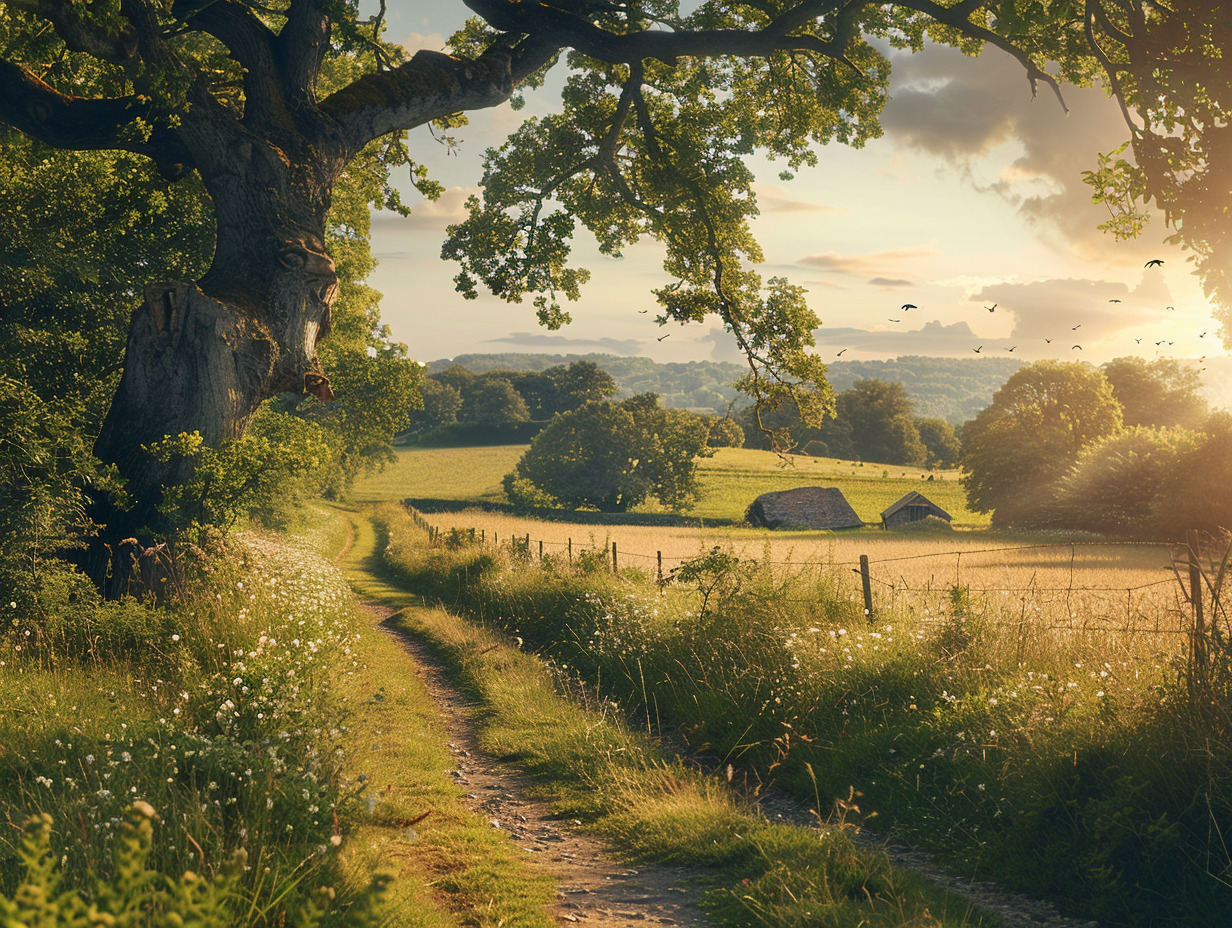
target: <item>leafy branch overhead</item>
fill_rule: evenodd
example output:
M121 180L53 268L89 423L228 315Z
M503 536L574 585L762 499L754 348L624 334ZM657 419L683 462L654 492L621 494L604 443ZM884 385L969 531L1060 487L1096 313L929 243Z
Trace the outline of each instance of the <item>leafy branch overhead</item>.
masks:
M1228 85L1221 57L1230 14L1218 0L1186 0L1168 7L1117 0L746 0L708 0L683 13L677 0L464 0L474 14L451 39L451 54L422 50L411 56L383 40L384 6L368 19L338 0L115 0L84 5L69 0L11 0L6 6L0 74L0 120L55 147L122 150L150 156L168 178L198 172L217 210L218 248L202 286L207 295L252 312L280 346L307 303L314 319L258 393L300 385L327 396L312 348L329 330L330 269L317 235L336 181L362 152L389 165L410 164L413 182L429 197L440 191L411 157L404 133L421 126L447 136L468 111L513 101L563 61L568 70L558 113L529 120L487 158L480 197L470 200L468 218L450 230L442 255L461 262L457 289L473 298L481 285L508 301L532 298L542 322L553 329L570 320L562 302L577 299L589 274L571 261L572 238L581 225L613 256L645 236L663 243L671 283L657 290L661 323L697 321L715 313L749 356L745 390L772 405L824 379L824 368L809 351L818 321L799 288L755 272L762 255L750 225L759 212L748 159L756 152L785 163L784 175L818 164L818 147L835 141L858 147L877 135L890 75L885 47L918 50L930 39L976 54L990 46L1017 59L1032 93L1041 81L1062 97L1044 63L1060 62L1059 78L1077 82L1104 79L1126 109L1137 165L1109 161L1091 176L1116 211L1150 195L1162 204L1204 262L1210 288L1222 287L1223 208L1227 159L1220 155ZM304 277L303 296L280 304L265 241L279 241L274 264ZM805 406L824 413L831 399L823 387ZM379 202L401 208L388 187Z

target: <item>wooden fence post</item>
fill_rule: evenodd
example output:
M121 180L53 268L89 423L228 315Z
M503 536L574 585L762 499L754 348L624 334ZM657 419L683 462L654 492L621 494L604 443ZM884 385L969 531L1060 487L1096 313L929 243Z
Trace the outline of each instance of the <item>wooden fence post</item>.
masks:
M1187 533L1187 541L1190 585L1190 599L1193 609L1193 626L1191 634L1190 663L1190 681L1191 694L1196 694L1205 689L1208 665L1202 590L1202 576L1199 559L1200 542L1198 532L1190 529Z
M860 557L860 568L865 612L866 618L871 622L873 618L873 607L871 589L871 582L868 556L862 554Z
M657 579L660 590L662 590L664 583L662 559L662 553L660 549L657 553Z
M572 542L571 537L568 540L568 561L572 564Z
M539 540L538 545L538 550L539 560L542 561L543 557L543 544L544 544L543 540Z
M612 567L613 573L618 573L617 558L617 545L614 540L611 545Z

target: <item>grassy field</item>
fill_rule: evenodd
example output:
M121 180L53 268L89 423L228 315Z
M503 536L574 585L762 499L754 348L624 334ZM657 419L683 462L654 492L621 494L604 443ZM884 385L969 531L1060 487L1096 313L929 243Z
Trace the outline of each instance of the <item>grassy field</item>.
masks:
M505 630L579 679L574 689L614 699L646 730L668 732L711 759L718 774L755 792L772 779L818 809L839 798L878 816L871 826L940 852L966 875L991 878L1065 902L1071 911L1108 925L1223 927L1232 908L1232 862L1222 836L1232 833L1231 677L1219 639L1212 637L1209 675L1187 662L1179 614L1132 601L1135 563L1146 578L1159 548L1108 545L1043 548L983 551L985 571L1018 569L1014 583L1031 583L1035 592L967 590L979 551L948 556L964 583L941 579L930 605L919 605L887 587L891 573L931 559L910 554L909 541L845 535L883 558L874 570L877 615L867 622L846 564L786 569L713 556L692 565L692 574L660 589L643 570L612 571L601 555L537 558L537 547L468 544L469 532L431 544L406 513L388 506L403 521L384 550L387 561L414 589L485 625ZM1108 611L1102 615L1084 598L1083 584L1107 585ZM971 531L932 543L952 546L968 539L994 548L996 535ZM1175 600L1170 572L1154 589ZM530 523L531 532L579 527ZM893 544L907 561L884 558Z
M820 484L839 487L863 521L879 524L881 511L912 490L919 490L952 515L957 527L979 527L988 525L988 516L968 511L957 471L929 471L892 465L862 464L834 459L793 456L785 460L768 451L745 449L719 449L713 457L699 461L698 473L701 490L699 501L687 514L705 520L741 520L749 504L761 493ZM356 502L373 502L410 497L503 502L502 477L512 470L526 449L524 445L465 448L399 449L397 462L381 473L358 482L353 495ZM652 504L640 511L659 511Z
M841 532L773 531L727 525L697 528L626 525L586 526L475 510L430 515L431 524L443 529L473 530L489 540L530 539L533 552L567 557L585 550L609 550L616 542L619 566L657 572L660 555L665 572L717 545L747 559L831 569L836 587L849 599L861 596L857 567L861 554L869 557L876 608L912 608L923 615L938 616L952 586L965 586L975 594L987 594L986 608L1006 624L1030 613L1056 634L1093 634L1119 654L1128 638L1169 649L1188 611L1170 568L1172 554L1167 545L1068 543L1058 537L1035 538L979 530L987 519L968 512L956 471L938 472L932 482L920 479L921 471L896 469L883 478L884 467L825 459L793 458L787 467L772 453L743 449L724 449L700 464L702 495L692 514L715 520L739 520L748 502L760 493L816 483L839 486L862 518L876 522L880 511L912 489L920 488L966 530L927 536L867 529ZM477 501L501 499L500 476L515 465L523 446L497 448L402 450L397 464L359 487L360 499L399 499L407 496Z

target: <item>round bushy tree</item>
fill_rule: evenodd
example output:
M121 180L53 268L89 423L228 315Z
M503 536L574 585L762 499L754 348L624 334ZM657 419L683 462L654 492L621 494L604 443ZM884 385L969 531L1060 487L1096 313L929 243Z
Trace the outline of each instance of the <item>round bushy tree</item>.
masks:
M1020 524L1045 518L1054 497L1057 484L1091 442L1119 431L1122 425L1121 408L1103 374L1088 364L1045 360L1020 368L994 396L993 402L963 429L962 464L966 472L962 480L972 511L993 513L993 524Z
M513 502L542 504L547 496L566 508L594 508L607 512L623 512L653 496L672 509L685 505L695 494L695 460L712 452L705 446L709 427L701 417L681 411L661 408L655 394L643 394L619 403L590 401L573 411L558 415L538 434L512 473L505 476L505 489Z

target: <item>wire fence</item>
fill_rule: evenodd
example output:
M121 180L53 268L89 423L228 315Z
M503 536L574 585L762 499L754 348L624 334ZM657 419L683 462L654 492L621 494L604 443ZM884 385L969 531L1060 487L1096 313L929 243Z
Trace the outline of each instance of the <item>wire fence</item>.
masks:
M858 603L862 596L865 614L872 620L880 613L910 610L926 621L936 621L954 608L955 596L978 597L987 623L1021 632L1028 622L1032 630L1086 635L1115 633L1120 636L1194 636L1195 591L1201 601L1200 585L1192 573L1189 547L1144 542L1060 541L980 547L964 546L897 555L799 559L755 558L759 563L781 569L826 571L836 592ZM661 550L638 550L607 537L600 546L593 538L535 538L531 532L498 531L489 526L441 526L408 504L415 521L434 543L471 543L496 546L531 559L589 559L591 564L605 563L617 576L632 567L664 587L691 556ZM1203 577L1216 575L1214 562L1207 556L1199 567ZM697 535L699 555L708 542L719 540ZM868 550L876 554L878 543L869 538ZM810 600L783 600L802 605ZM1218 603L1217 590L1209 592Z

